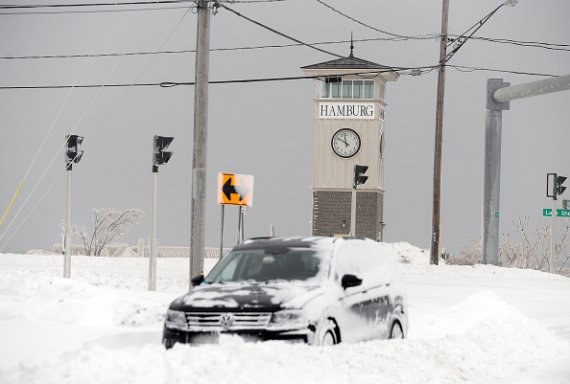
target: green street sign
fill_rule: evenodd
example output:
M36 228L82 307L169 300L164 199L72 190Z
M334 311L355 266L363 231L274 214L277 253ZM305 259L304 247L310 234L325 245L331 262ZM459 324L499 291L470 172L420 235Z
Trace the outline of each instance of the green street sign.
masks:
M569 217L570 219L570 209L556 209L557 213L556 216L559 217ZM544 208L543 211L543 216L547 217L551 217L552 215L552 209L548 208Z
M570 217L570 209L557 209L557 217Z

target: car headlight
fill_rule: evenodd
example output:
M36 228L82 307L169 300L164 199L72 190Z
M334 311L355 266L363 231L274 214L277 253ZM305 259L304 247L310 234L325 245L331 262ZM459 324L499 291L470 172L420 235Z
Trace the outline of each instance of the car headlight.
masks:
M271 322L273 325L280 326L287 326L296 325L294 326L303 325L307 325L307 320L302 311L300 310L282 310L276 312L272 315Z
M167 327L181 329L188 329L185 313L181 311L174 310L168 309L166 315L165 320L165 324Z

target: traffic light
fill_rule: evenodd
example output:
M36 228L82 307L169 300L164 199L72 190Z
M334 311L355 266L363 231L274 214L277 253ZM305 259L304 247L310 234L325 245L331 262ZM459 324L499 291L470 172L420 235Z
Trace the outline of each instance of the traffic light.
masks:
M355 189L357 185L365 184L368 178L369 177L364 175L368 169L368 166L360 165L355 165L354 168L354 181L353 186Z
M166 137L155 135L154 138L153 169L154 170L156 166L160 165L165 164L169 161L173 153L170 151L165 151L170 145L174 138L172 137Z
M547 197L550 197L556 200L558 196L562 194L566 189L562 184L566 181L567 177L563 176L559 176L555 173L547 173Z
M72 163L78 163L81 159L83 155L84 151L80 148L84 138L82 136L74 135L66 135L66 143L65 162L68 170L72 170Z
M556 176L555 179L555 187L554 185L555 195L557 196L562 194L566 189L566 187L562 185L565 181L568 178L564 176Z

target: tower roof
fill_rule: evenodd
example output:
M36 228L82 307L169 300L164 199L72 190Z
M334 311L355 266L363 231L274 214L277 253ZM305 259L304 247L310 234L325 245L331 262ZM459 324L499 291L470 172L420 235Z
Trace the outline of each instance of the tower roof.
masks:
M300 69L307 70L319 70L323 69L327 70L332 69L353 70L391 70L392 68L386 66L362 59L352 56L352 50L350 56L310 65L302 67Z

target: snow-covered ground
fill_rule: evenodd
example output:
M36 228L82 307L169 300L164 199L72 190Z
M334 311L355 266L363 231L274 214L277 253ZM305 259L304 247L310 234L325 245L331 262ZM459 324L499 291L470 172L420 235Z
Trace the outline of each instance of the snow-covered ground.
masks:
M191 347L179 344L167 352L160 343L163 315L170 301L188 290L188 259L158 259L158 292L147 292L148 259L73 256L72 263L72 279L61 279L63 261L61 256L0 254L0 383L364 383L570 383L570 279L535 271L482 266L429 266L427 253L405 243L384 245L397 261L408 288L410 308L410 337L405 340L377 341L328 347L313 347L276 342L250 344L233 337L222 338L220 345ZM214 261L207 259L208 268Z

